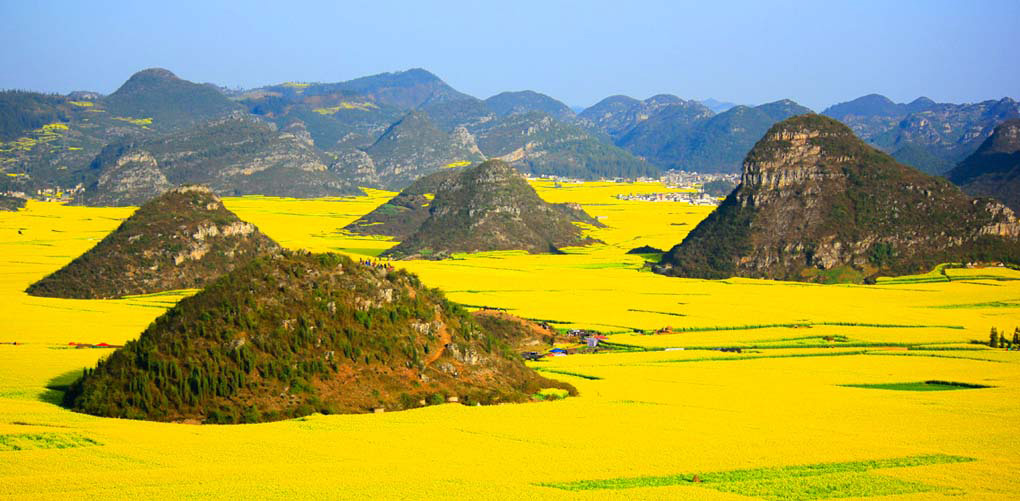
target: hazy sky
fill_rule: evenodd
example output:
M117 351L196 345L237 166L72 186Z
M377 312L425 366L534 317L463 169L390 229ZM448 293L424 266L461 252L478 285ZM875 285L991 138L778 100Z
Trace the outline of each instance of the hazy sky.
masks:
M136 70L162 66L189 80L250 88L290 80L332 82L377 73L417 67L428 69L459 90L483 98L505 90L533 89L574 105L589 105L614 93L643 98L662 92L695 99L713 98L754 105L788 97L816 110L875 91L901 102L925 95L938 101L967 102L1020 96L1020 0L793 2L569 1L449 2L427 1L269 2L223 3L214 1L116 2L0 0L0 88L18 88L65 93L72 90L113 91Z

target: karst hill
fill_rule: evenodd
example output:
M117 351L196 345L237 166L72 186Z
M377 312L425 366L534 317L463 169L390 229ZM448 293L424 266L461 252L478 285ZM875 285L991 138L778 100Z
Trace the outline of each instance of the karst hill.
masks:
M945 179L924 174L863 143L847 126L824 116L809 114L788 119L773 126L748 154L744 162L741 184L727 198L722 205L662 258L655 271L672 276L707 278L747 277L820 282L845 281L857 282L877 276L925 272L942 262L1020 262L1020 227L1011 209L991 199L973 199Z

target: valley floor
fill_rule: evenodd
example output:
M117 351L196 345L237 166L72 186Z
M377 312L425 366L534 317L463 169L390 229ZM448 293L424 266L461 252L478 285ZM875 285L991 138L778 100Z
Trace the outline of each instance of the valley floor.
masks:
M68 343L123 344L189 291L102 301L46 299L24 295L23 288L87 250L132 212L124 208L83 208L32 202L21 212L0 214L0 497L45 499L89 497L117 498L278 497L660 499L712 498L819 499L838 497L1015 499L1020 491L1020 433L1020 352L986 348L969 342L987 339L991 326L1011 334L1020 324L1020 273L1001 269L963 269L886 281L874 286L801 284L739 279L712 281L667 278L641 270L646 257L624 253L643 244L668 250L713 209L677 203L616 200L615 194L667 191L658 184L587 183L582 185L536 182L540 195L552 202L577 202L608 226L589 232L607 244L555 254L483 253L440 262L398 262L463 305L505 308L516 315L607 332L611 343L661 350L548 358L530 365L578 387L579 397L543 403L473 407L450 404L385 414L321 416L258 425L196 426L100 418L70 412L56 405L61 393L46 386L65 384L110 351L75 348ZM338 230L393 194L369 190L368 197L309 200L245 197L224 200L227 206L286 247L373 257L395 242L347 235ZM900 392L893 383L963 382L988 388L914 384ZM716 351L718 347L740 347L741 353ZM670 326L669 334L640 334Z

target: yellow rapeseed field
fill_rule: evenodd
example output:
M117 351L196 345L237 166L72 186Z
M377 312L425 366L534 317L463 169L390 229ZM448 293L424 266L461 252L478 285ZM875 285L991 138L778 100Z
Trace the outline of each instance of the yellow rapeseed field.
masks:
M660 277L642 269L646 257L624 253L643 244L668 250L711 211L706 207L614 199L614 194L667 191L657 183L533 183L547 201L580 203L608 227L588 231L606 243L553 256L505 252L462 255L445 262L398 262L461 304L505 308L521 316L558 322L555 326L610 331L609 341L635 347L671 349L548 358L531 366L577 386L580 396L541 403L474 407L451 404L386 414L323 416L256 425L185 425L101 418L73 413L56 405L61 393L46 386L64 384L110 351L68 347L69 342L120 344L131 339L163 311L191 291L100 301L33 298L23 288L87 250L132 212L124 208L81 208L34 201L17 213L0 214L0 497L43 499L90 498L173 499L206 497L581 499L818 499L841 497L1015 499L1020 491L1020 434L1020 353L979 347L970 340L987 340L991 326L1011 333L1020 323L1020 273L1003 269L959 270L894 280L871 286L827 286L740 279L709 281ZM370 190L367 197L303 200L251 197L225 199L226 205L286 247L374 257L396 242L344 234L340 229L393 194ZM949 391L905 391L847 386L921 382L933 380L989 386ZM741 347L741 353L714 351L714 347ZM665 334L637 333L668 328Z

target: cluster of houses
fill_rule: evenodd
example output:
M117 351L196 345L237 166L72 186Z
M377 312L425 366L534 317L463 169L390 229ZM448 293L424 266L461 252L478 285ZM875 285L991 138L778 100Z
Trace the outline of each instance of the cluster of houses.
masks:
M715 197L713 197L703 192L681 192L677 193L657 193L635 194L617 194L616 198L622 200L635 200L657 202L681 202L693 205L706 206L717 206L721 202Z
M114 345L103 342L97 344L81 343L71 342L67 345L76 349L101 348L113 349L122 347L122 345Z
M65 188L55 187L38 189L33 193L26 193L25 191L9 190L0 192L0 195L28 200L29 199L34 199L47 202L69 202L73 200L75 196L83 192L86 188L80 183L73 188Z
M571 355L583 351L593 350L598 347L599 343L607 340L607 337L595 331L579 329L571 329L565 333L577 343L583 343L585 347L575 348L553 348L544 353L532 351L524 352L520 355L526 360L536 361L548 357L554 357Z
M662 174L659 181L671 188L686 189L698 189L706 183L714 181L724 181L736 184L740 179L740 174L734 173L707 173L691 172L679 170L669 170Z

